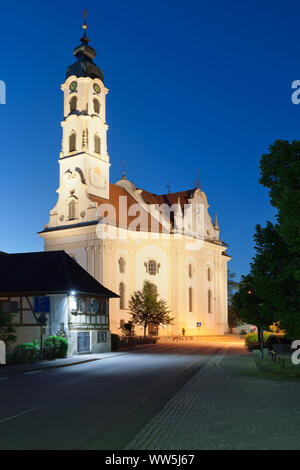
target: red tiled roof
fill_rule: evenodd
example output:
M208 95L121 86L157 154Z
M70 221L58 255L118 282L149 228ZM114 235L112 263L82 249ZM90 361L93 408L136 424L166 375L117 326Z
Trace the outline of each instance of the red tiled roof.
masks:
M111 214L108 214L107 219L114 225L116 222L116 226L126 228L138 217L141 215L142 220L145 221L145 226L136 228L136 231L157 231L162 232L162 227L140 204L139 206L140 214L138 211L137 213L133 212L133 215L128 216L130 208L134 205L139 203L123 188L117 185L110 183L110 196L109 200L102 198L90 195L89 196L90 199L98 204L98 206L105 204L110 204L114 207L116 216L116 220L111 220ZM125 214L120 214L120 207L119 198L122 196L126 196L126 201L127 219L126 221ZM157 227L157 230L154 228Z
M193 190L195 189L189 190L161 195L157 195L144 190L142 190L141 194L143 198L147 204L167 204L171 206L178 203L178 198L180 199L180 203L182 207L186 204L188 204L188 200L192 197L195 190Z

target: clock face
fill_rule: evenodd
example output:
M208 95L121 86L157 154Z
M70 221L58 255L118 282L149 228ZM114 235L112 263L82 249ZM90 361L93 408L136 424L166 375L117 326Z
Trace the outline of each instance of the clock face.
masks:
M75 91L77 88L77 83L78 82L74 81L70 84L70 87L69 87L71 91Z
M99 85L96 83L93 85L94 91L98 94L99 94L101 90Z

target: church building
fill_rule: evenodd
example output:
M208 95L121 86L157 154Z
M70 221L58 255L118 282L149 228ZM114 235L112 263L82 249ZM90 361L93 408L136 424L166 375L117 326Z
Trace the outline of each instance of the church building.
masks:
M123 175L120 181L110 182L110 159L107 147L106 97L108 93L102 71L95 63L96 52L90 45L86 33L87 26L84 20L82 43L73 51L76 61L67 68L65 83L61 86L64 98L64 109L62 145L59 161L60 173L57 204L50 212L49 222L39 234L43 238L45 251L55 251L64 250L95 278L108 289L119 294L119 298L110 299L110 326L111 332L120 334L120 322L129 320L128 302L134 291L141 289L145 280L150 280L155 286L159 297L167 301L173 320L173 325L159 328L159 335L181 335L184 328L186 335L210 335L226 333L228 324L227 301L227 262L231 259L226 253L227 245L220 240L220 232L216 214L213 223L208 211L209 206L206 195L199 186L183 191L161 195L154 194L137 186ZM149 326L150 334L154 332ZM137 334L143 331L136 329Z

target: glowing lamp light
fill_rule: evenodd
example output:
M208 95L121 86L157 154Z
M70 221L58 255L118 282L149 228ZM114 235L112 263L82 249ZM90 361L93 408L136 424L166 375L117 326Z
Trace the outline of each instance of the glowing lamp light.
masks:
M76 312L77 310L77 300L75 296L76 292L75 291L71 291L71 293L70 293L72 297L70 299L70 307L72 312Z

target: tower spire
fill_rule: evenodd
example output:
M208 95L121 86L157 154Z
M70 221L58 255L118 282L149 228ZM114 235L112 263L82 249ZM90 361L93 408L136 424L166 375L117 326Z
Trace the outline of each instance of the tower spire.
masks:
M87 25L86 19L87 15L87 9L84 9L83 14L83 22L82 29L84 30L84 34L82 38L81 37L81 42L84 43L88 43L89 41L89 40L86 35Z
M93 79L99 78L104 84L104 79L102 71L93 61L97 55L95 49L88 45L90 41L88 38L86 33L87 27L87 23L86 19L87 15L87 9L84 9L82 16L83 20L82 28L84 32L80 40L81 44L74 49L73 54L77 59L77 62L74 63L67 68L66 79L73 75L77 77L89 77Z

